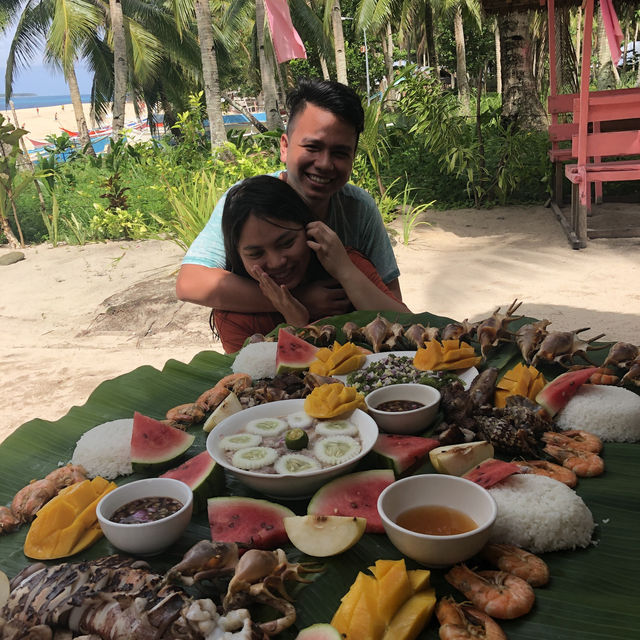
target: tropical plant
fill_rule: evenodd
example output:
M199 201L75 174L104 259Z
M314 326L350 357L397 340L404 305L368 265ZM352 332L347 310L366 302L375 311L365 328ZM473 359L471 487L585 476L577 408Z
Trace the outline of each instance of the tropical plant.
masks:
M175 187L164 181L167 188L167 197L172 209L171 215L163 216L156 213L152 213L153 218L160 224L164 232L168 233L169 238L186 251L207 223L216 204L225 191L230 187L232 183L220 180L216 174L205 170L190 179L184 179Z

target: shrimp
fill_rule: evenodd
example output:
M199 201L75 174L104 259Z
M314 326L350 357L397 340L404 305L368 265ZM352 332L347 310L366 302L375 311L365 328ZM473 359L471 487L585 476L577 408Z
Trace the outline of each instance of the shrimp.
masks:
M482 551L482 556L501 570L512 574L528 582L531 586L538 587L547 584L549 580L549 569L545 562L537 556L513 545L509 544L494 544L487 544Z
M600 475L604 472L604 462L602 458L595 453L560 447L549 443L543 450L559 462L565 467L572 470L578 477L592 477Z
M86 470L80 465L75 465L67 464L49 473L45 478L52 481L58 491L68 486L87 479Z
M602 451L603 445L602 440L595 435L585 431L579 430L569 430L561 432L544 432L541 439L546 443L556 445L563 448L570 448L576 450L589 452L598 454Z
M441 640L470 640L474 639L485 640L507 640L507 637L498 624L489 616L483 612L468 605L458 603L450 597L439 600L435 613L440 623L439 636Z
M14 531L20 526L20 522L15 516L9 508L5 506L0 506L0 535L6 533L10 533Z
M47 478L34 481L27 485L17 492L12 501L11 510L16 518L21 522L28 522L32 520L38 510L53 497L57 494L57 490L54 481Z
M445 575L445 579L455 588L462 592L472 603L476 607L491 617L503 619L512 619L527 614L531 609L535 601L535 596L532 588L525 580L504 571L486 571L474 572L465 565L461 564L454 567Z
M561 482L572 488L576 486L578 481L576 474L572 470L551 462L544 460L528 460L521 463L517 463L523 473L531 473L552 478Z
M170 423L173 426L183 429L188 425L199 423L205 418L205 412L202 407L195 403L189 403L177 406L167 411L166 418Z
M231 392L238 393L251 386L252 379L247 373L235 373L224 377L213 387L202 393L196 401L196 405L200 406L205 412L214 410Z

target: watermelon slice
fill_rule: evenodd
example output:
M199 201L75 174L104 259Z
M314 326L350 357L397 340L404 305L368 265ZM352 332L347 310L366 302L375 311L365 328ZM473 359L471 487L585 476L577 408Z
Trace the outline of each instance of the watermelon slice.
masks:
M439 446L440 442L436 439L414 436L390 434L379 434L372 450L377 458L378 466L393 469L396 477L410 474L427 460L429 451Z
M288 542L288 538L283 521L283 517L290 517L295 515L289 508L265 500L242 497L214 497L207 500L208 517L212 540L216 542L234 542L248 547L262 549L274 549Z
M586 368L567 372L559 376L549 383L540 391L536 397L536 402L543 407L550 417L554 416L565 407L581 386L588 381L592 374L599 369L596 367L588 367Z
M175 460L186 452L195 440L195 436L189 434L181 430L139 413L135 411L131 440L131 463L134 471L151 471L156 472L171 465Z
M276 356L276 374L307 369L315 359L318 348L302 339L280 328L278 335Z
M389 469L358 472L342 476L331 481L318 490L309 503L307 511L308 515L333 515L363 517L367 519L366 533L384 533L383 524L377 509L377 501L380 494L385 488L394 482L395 478L393 471Z
M202 511L206 506L208 498L219 495L224 488L224 475L222 467L215 462L208 452L204 451L186 461L181 465L164 473L160 477L173 478L184 482L193 490L194 512Z
M476 483L486 489L491 487L510 476L521 471L519 465L502 461L494 458L490 458L477 465L463 475L464 478Z

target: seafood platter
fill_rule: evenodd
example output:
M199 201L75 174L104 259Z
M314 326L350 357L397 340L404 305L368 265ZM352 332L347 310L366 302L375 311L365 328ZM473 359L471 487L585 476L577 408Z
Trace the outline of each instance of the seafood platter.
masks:
M635 638L640 624L635 573L628 568L640 566L639 526L640 348L585 328L555 330L548 321L518 315L518 302L478 323L458 322L432 315L356 312L301 329L282 327L269 336L254 336L235 357L203 351L188 364L170 360L161 372L146 366L98 386L83 407L74 407L57 423L33 419L0 444L0 640L73 638L118 640L143 638L422 639L476 638L616 640ZM409 435L381 432L367 412L366 395L394 384L430 385L440 392L437 418L421 432ZM98 504L101 517L140 528L193 512L184 533L166 550L128 555L104 537L95 513ZM116 489L161 476L183 481L192 490L184 504L167 496L137 496L115 505ZM401 492L404 481L437 479L420 504ZM463 495L469 485L489 505L487 515L470 516L472 499ZM481 531L490 541L469 558L464 540ZM408 397L383 409L401 415L418 409ZM440 564L438 545L446 543L459 554ZM273 479L288 486L273 492ZM426 540L436 555L424 555ZM397 513L400 499L410 508Z

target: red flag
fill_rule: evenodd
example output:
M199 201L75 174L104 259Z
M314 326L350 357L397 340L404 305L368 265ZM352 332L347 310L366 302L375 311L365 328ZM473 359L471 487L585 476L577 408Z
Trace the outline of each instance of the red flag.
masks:
M623 40L623 34L620 27L618 19L613 6L612 0L601 0L600 4L602 13L603 20L611 53L611 57L614 65L617 65L622 56L621 51L621 44Z
M264 0L265 6L270 28L272 41L274 46L277 62L281 63L294 58L307 58L306 50L298 33L294 27L291 20L289 8L287 0Z

